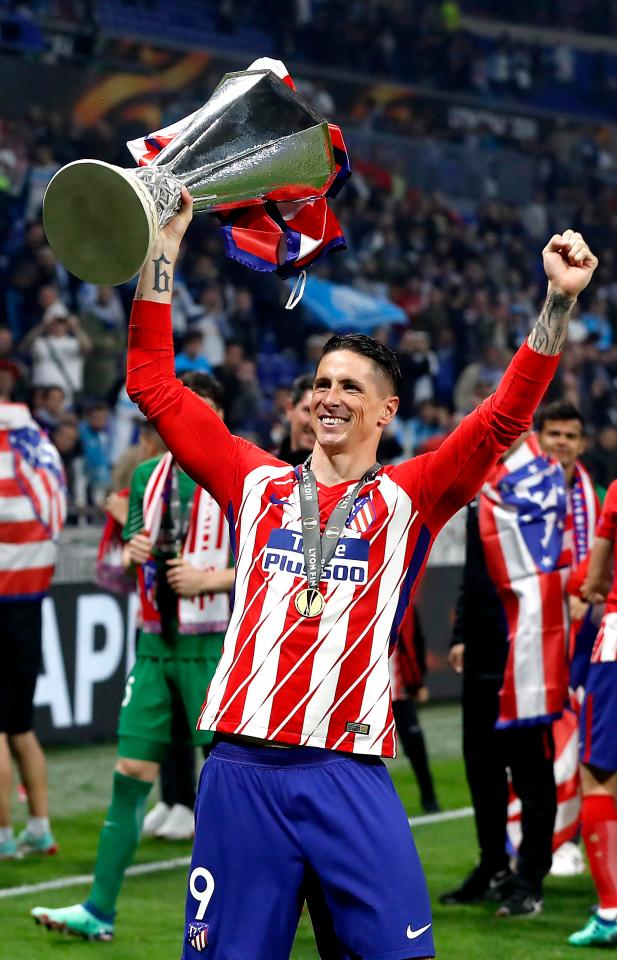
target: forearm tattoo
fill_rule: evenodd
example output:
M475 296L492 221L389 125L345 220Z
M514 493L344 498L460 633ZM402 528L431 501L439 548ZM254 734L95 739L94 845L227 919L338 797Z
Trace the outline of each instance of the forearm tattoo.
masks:
M171 275L164 269L164 265L170 265L171 261L162 253L160 257L153 260L154 266L154 277L153 290L158 293L166 293L170 291L171 287Z
M567 335L569 319L576 300L569 298L562 294L550 292L538 319L529 335L527 342L532 349L539 353L552 356L560 353L563 348Z

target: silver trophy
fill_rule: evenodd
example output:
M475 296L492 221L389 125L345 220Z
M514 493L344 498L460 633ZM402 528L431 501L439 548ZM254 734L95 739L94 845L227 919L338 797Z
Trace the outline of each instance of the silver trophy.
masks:
M114 285L127 281L141 269L159 231L179 209L181 187L186 186L194 199L195 212L225 211L266 201L295 201L323 196L335 177L335 161L328 123L270 69L258 69L226 74L208 101L190 119L187 125L146 165L127 170L98 160L79 160L62 167L50 181L43 202L43 221L48 240L59 260L79 279L95 284Z

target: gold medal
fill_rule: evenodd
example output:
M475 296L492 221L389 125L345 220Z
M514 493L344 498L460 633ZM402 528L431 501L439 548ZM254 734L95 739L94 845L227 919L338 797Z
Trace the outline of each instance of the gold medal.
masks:
M306 588L296 595L294 602L296 609L301 616L308 618L314 618L320 615L324 609L325 603L323 595L316 588Z

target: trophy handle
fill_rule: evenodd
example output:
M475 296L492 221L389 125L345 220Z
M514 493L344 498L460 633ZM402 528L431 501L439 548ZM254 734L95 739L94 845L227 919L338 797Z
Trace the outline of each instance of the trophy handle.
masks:
M127 281L141 269L154 243L159 227L159 212L156 201L143 177L137 176L135 170L126 170L98 160L78 160L67 165L57 172L48 185L43 202L43 222L49 243L58 259L79 279L98 285L115 285ZM167 206L173 215L171 191L173 184L167 182L165 186ZM176 200L179 204L180 187L178 183ZM165 181L172 181L176 178L166 176Z

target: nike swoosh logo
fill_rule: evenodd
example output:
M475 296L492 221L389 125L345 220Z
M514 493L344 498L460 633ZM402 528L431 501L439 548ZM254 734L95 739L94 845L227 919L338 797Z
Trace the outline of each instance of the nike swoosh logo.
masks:
M408 925L406 933L408 939L413 940L420 936L429 929L432 924L428 922L428 924L414 931L410 925Z

